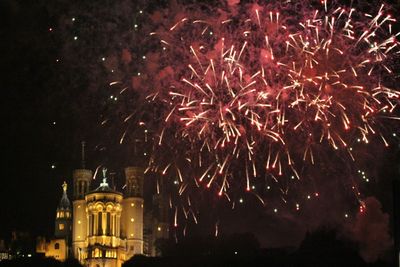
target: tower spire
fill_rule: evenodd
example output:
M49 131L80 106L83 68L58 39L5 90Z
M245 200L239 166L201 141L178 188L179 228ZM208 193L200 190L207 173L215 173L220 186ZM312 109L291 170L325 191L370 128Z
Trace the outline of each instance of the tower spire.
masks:
M81 159L82 169L85 169L85 141L82 141L81 144Z

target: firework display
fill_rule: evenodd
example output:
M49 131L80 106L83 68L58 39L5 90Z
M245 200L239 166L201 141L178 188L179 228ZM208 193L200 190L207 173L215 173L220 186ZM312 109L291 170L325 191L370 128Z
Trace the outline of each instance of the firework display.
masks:
M369 143L372 139L388 146L387 134L382 130L389 120L398 120L396 109L399 99L399 92L396 87L396 71L393 67L399 56L398 33L394 32L395 20L383 5L378 8L375 14L363 13L353 8L331 4L326 1L316 4L308 3L296 4L289 1L285 3L249 4L238 13L236 9L198 12L190 9L175 18L172 24L150 33L149 40L155 43L156 51L148 54L145 74L139 74L134 79L134 85L157 110L152 122L156 138L153 154L147 170L171 177L177 177L178 193L183 196L188 189L197 188L201 190L210 189L230 200L230 192L239 190L250 191L257 178L268 176L277 181L289 177L302 181L301 166L321 164L318 154L323 150L351 161L357 161L352 145L357 142ZM190 207L190 195L186 201ZM160 62L156 68L153 62ZM257 195L262 203L263 198Z
M117 131L119 144L133 152L134 163L143 165L153 190L159 193L167 188L174 227L181 227L181 221L198 223L200 206L244 207L249 203L256 203L266 212L288 216L286 212L300 214L316 200L330 202L332 190L344 202L353 203L354 211L364 212L364 188L376 175L370 163L373 158L371 154L395 142L398 117L399 92L398 87L399 40L398 25L389 5L359 8L328 1L268 1L261 4L232 1L209 4L178 4L173 1L163 8L139 7L133 25L134 34L122 32L123 42L114 35L119 44L116 55L114 45L98 59L110 73L107 109L101 119L101 128ZM342 219L352 218L350 204L338 214ZM221 223L214 217L216 236L220 232ZM122 13L121 24L126 22Z

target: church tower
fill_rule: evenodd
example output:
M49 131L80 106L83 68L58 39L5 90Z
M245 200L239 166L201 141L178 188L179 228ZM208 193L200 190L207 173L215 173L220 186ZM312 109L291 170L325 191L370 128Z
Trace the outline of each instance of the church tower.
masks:
M91 170L85 168L85 149L85 144L86 143L82 142L82 168L73 171L74 196L73 207L73 220L72 243L73 256L81 262L86 258L85 251L86 245L85 241L87 236L87 220L85 195L89 192L90 185L93 175Z
M143 254L143 202L144 204L143 194L144 170L139 167L125 167L126 185L122 205L123 213L122 211L121 226L122 234L126 239L126 254L128 259L136 254Z
M72 223L72 214L71 205L67 195L67 185L65 181L62 186L63 190L63 194L59 204L57 208L56 214L55 227L55 237L58 238L62 238L66 239L68 245L69 243L70 245L70 241L72 226L71 221Z

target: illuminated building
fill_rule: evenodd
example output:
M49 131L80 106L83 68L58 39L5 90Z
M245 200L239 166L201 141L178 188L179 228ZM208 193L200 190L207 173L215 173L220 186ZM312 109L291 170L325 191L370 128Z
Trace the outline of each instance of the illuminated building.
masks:
M92 174L90 170L81 169L74 171L74 194L75 198L73 202L74 209L73 220L72 248L74 257L86 266L121 266L124 261L137 254L143 254L143 210L144 206L143 193L143 170L138 167L127 167L125 170L126 184L124 194L111 188L107 182L106 174L106 170L103 168L103 180L99 187L92 191L89 191Z
M1 239L0 240L0 261L4 260L8 260L12 258L10 252L10 251L7 247L6 249L5 241Z
M93 172L85 167L84 160L82 160L82 168L73 171L73 193L72 210L67 195L67 184L63 184L63 194L56 213L54 238L47 242L44 238L39 238L37 244L37 252L62 261L69 257L74 257L83 265L89 267L103 266L108 267L119 267L127 260L136 254L144 254L150 256L156 256L161 254L156 249L156 243L157 239L169 237L168 208L165 189L161 187L161 194L154 196L146 216L146 223L144 223L144 200L143 196L144 170L139 167L126 167L124 171L125 177L125 184L123 192L118 191L110 186L107 180L107 169L102 170L102 181L97 188L93 187ZM84 150L82 150L82 158L84 158ZM146 234L144 239L144 231Z

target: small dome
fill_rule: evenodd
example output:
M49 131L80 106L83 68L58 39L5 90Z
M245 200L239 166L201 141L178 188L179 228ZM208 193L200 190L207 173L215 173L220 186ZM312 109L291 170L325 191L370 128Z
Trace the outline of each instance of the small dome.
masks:
M103 182L99 184L101 185L90 193L100 192L109 193L121 194L121 193L113 189L108 185L106 175L107 169L105 168L103 168Z
M114 193L121 194L121 193L111 188L108 184L105 177L104 179L103 177L103 182L99 184L101 185L90 193L97 192L101 192Z

